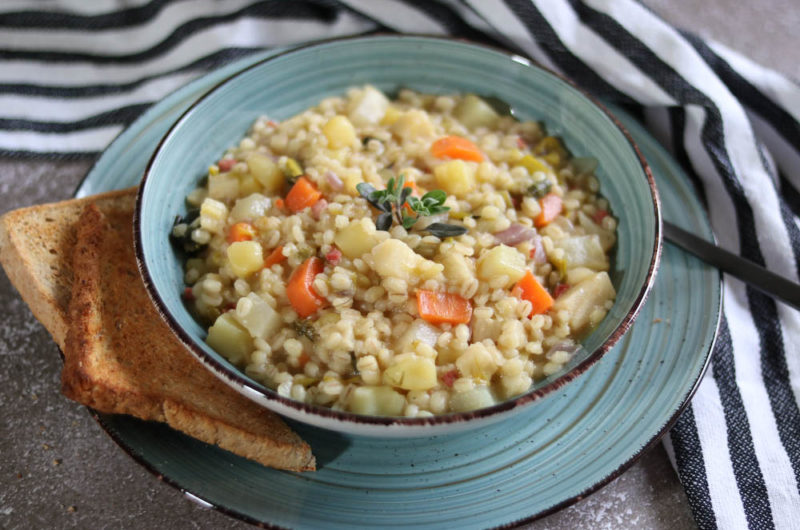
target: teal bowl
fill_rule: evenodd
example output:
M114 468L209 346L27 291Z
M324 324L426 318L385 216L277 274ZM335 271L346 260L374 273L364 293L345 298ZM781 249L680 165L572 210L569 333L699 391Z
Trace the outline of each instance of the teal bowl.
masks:
M630 136L607 110L568 81L531 63L527 59L481 46L449 39L414 36L378 36L340 39L307 46L266 59L221 82L193 104L164 136L147 166L139 191L134 222L137 259L147 288L156 307L175 335L207 369L246 397L278 413L308 424L349 433L391 437L435 435L474 428L506 418L577 378L606 353L631 326L653 283L661 252L661 214L657 191L650 171ZM482 410L423 418L364 416L311 405L285 398L245 374L204 343L206 332L185 307L181 297L183 286L182 264L167 238L175 216L185 213L185 198L224 150L240 140L258 116L265 114L276 119L286 119L330 96L344 94L348 88L369 83L389 93L402 86L428 93L473 93L495 96L511 105L519 119L544 121L549 134L561 136L574 155L598 158L601 189L619 223L610 274L618 298L604 320L582 342L582 347L564 370L534 384L527 393Z

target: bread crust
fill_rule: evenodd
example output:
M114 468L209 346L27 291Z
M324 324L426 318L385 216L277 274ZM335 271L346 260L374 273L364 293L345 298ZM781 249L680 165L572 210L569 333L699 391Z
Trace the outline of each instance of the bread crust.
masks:
M62 373L62 391L67 397L102 412L128 414L144 420L160 421L196 438L271 467L296 471L315 470L315 461L309 446L276 415L231 389L200 364L177 339L158 314L148 296L135 261L132 230L135 188L99 196L16 210L0 218L0 261L22 296L62 348L65 364Z

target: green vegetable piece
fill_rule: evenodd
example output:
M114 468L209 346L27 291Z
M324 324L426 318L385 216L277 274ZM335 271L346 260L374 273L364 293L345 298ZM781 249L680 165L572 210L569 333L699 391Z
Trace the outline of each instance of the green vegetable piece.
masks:
M552 187L552 184L549 179L544 179L540 181L535 183L528 188L528 194L538 199L542 198L549 193Z

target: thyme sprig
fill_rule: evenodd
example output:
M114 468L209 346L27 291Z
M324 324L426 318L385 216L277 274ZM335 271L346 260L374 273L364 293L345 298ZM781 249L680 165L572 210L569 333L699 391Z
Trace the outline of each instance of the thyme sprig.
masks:
M356 187L359 194L380 212L376 221L376 227L380 230L388 231L394 222L408 230L423 216L431 216L446 212L451 209L444 205L447 197L445 192L441 190L433 190L426 193L420 198L412 196L413 188L405 186L405 177L402 173L397 179L390 177L384 190L378 190L368 183L359 183ZM432 223L424 229L440 239L457 236L466 233L466 227L441 223Z

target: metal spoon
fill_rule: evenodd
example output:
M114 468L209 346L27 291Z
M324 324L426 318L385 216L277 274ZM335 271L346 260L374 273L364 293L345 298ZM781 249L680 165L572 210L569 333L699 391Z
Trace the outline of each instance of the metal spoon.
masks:
M718 268L723 271L732 275L773 297L783 301L796 309L800 309L800 285L768 270L752 262L725 250L705 240L666 221L663 224L665 240L695 255L707 263Z

